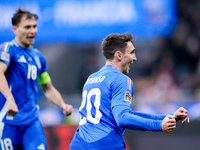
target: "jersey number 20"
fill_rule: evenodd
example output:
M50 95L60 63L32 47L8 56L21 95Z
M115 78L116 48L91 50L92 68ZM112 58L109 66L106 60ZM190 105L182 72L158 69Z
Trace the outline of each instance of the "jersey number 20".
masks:
M79 110L80 111L85 107L86 107L87 115L87 117L83 117L80 121L79 124L82 125L88 122L87 121L87 120L91 122L91 123L98 124L100 121L101 116L102 118L102 114L99 109L100 105L100 102L101 92L99 88L94 88L89 91L89 93L86 89L83 93L83 99L80 107ZM91 111L92 109L91 98L93 96L95 97L93 106L95 107L96 113L94 119L92 116ZM86 103L87 101L87 105Z

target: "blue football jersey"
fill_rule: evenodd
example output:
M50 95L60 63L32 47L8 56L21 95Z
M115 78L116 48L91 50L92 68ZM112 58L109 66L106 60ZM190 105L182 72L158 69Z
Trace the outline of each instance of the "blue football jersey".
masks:
M8 67L5 73L6 78L9 86L19 110L19 111L15 116L11 117L6 113L7 109L7 103L5 97L0 92L0 110L1 115L0 119L5 123L13 125L24 125L29 124L38 117L37 99L38 89L38 78L42 73L47 72L47 68L46 61L44 57L41 52L32 47L28 50L21 47L14 39L13 41L4 43L0 45L0 60L4 62Z
M79 134L78 136L82 138L86 143L96 143L99 148L109 146L104 143L108 143L114 147L125 147L125 143L123 138L124 128L119 128L116 123L112 113L112 108L118 105L124 105L130 107L134 90L133 84L130 78L125 75L118 70L114 67L110 65L106 65L97 72L89 76L83 88L82 97L82 102L79 111L81 118L79 125L77 134ZM99 140L99 145L97 144Z

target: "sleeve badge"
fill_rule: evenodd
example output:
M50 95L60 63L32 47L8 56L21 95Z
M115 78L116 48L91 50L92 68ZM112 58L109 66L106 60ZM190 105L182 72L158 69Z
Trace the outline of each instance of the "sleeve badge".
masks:
M9 53L5 52L2 52L1 55L1 59L7 61L9 61Z
M132 103L132 97L130 93L128 92L126 92L125 95L125 99L123 100L128 101L131 103Z

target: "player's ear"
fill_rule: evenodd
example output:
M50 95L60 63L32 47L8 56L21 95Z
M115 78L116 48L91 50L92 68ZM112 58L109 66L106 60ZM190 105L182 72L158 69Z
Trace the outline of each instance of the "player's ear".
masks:
M122 52L118 51L115 52L115 57L120 61L122 57Z
M15 35L17 31L17 26L12 26L12 29L14 33Z

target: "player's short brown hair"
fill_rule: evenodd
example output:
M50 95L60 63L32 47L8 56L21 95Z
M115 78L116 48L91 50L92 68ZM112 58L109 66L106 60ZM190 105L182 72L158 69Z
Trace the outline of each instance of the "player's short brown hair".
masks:
M25 15L26 15L26 19L31 19L33 16L37 21L38 17L37 15L30 12L24 9L23 8L22 10L20 6L16 11L17 12L13 15L12 20L12 25L16 26L19 25L20 22L22 17Z
M103 54L104 55L106 59L108 59L112 60L114 57L115 52L117 51L121 51L123 54L125 50L127 45L127 41L128 43L129 41L133 43L133 42L135 39L136 38L129 33L121 34L115 33L115 34L113 33L106 36L101 45Z

